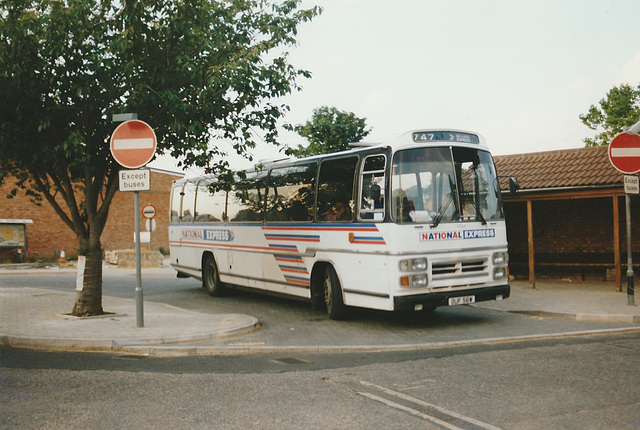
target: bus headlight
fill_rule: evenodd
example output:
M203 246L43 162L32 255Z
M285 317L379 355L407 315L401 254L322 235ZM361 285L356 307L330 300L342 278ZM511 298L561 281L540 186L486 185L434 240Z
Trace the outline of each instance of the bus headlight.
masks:
M508 261L508 256L507 252L494 252L492 260L494 265L502 265L507 263Z
M507 267L496 267L493 272L493 276L494 280L496 280L503 279L507 277Z
M428 284L428 278L426 272L421 274L410 275L402 276L400 279L400 285L403 287L411 287L415 288L426 287Z
M422 274L418 274L411 276L411 281L412 287L423 287L427 286L427 275L428 274L424 273Z
M405 272L412 272L427 271L427 262L426 258L417 258L413 259L400 260L399 267L400 271Z

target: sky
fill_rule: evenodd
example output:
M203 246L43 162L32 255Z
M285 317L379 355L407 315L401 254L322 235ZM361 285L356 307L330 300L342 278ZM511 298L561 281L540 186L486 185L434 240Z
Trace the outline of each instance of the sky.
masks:
M323 13L311 21L300 25L297 38L298 44L290 50L289 61L296 67L309 70L313 78L297 80L303 90L277 100L290 106L286 121L292 124L301 124L311 120L314 109L323 106L334 107L365 119L372 131L364 140L368 142L386 142L407 131L420 128L454 128L474 131L484 136L493 154L502 155L584 147L583 139L597 134L580 122L579 116L603 99L611 88L623 84L638 86L640 82L640 4L632 0L303 0L302 7L322 6ZM254 150L254 160L282 157L276 148L263 143ZM279 141L290 146L306 143L301 136L283 131ZM233 167L248 167L251 163L231 156ZM160 160L149 165L167 169L166 161Z

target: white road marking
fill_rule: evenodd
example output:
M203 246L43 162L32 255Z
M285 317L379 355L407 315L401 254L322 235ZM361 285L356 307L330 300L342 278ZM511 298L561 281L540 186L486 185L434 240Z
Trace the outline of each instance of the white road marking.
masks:
M500 428L443 408L408 395L388 389L366 381L357 381L346 377L344 378L330 378L331 381L347 387L354 392L365 397L382 403L386 405L409 413L413 415L432 422L445 428L452 430L463 430L471 428L483 430L501 430Z

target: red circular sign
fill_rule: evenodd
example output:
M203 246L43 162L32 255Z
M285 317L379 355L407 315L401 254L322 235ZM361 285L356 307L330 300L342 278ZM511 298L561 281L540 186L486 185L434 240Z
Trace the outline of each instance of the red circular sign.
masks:
M145 206L144 206L142 210L142 214L144 218L150 219L154 218L156 214L156 209L153 205L149 204Z
M155 133L151 127L143 121L135 120L131 120L122 123L116 128L111 137L110 142L110 150L115 160L124 167L134 169L141 167L147 164L154 156L157 144Z
M617 135L611 142L608 149L609 158L613 166L622 173L629 174L640 172L640 136L635 134L629 134L624 132Z

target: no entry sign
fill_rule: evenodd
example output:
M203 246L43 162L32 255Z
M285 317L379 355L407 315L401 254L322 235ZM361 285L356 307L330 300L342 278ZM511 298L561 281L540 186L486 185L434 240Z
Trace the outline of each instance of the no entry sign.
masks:
M115 160L124 167L131 169L136 169L147 164L154 156L157 144L155 133L151 127L143 121L135 120L130 120L119 125L112 134L110 142L110 150Z
M143 207L142 212L143 217L150 219L154 218L156 214L156 209L153 205L149 204L147 204L147 205Z
M636 134L629 134L624 132L617 135L610 143L608 151L610 160L613 166L622 173L629 174L633 174L640 171L640 136Z

